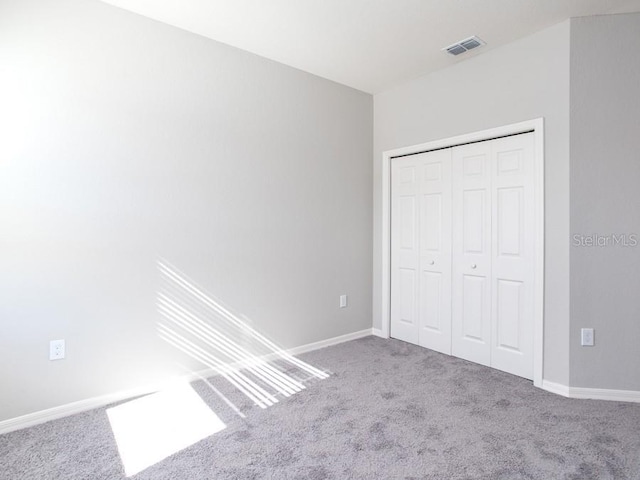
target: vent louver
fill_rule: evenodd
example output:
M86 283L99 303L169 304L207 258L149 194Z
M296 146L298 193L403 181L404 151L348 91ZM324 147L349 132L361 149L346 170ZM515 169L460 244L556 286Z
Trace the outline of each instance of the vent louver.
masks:
M452 55L456 56L478 47L486 44L479 37L473 36L460 41L447 47L442 50Z

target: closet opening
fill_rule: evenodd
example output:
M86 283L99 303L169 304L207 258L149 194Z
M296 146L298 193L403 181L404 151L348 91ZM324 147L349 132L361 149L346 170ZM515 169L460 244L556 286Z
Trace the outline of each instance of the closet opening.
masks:
M538 119L385 152L383 153L383 232L381 337L392 337L489 366L533 380L536 386L541 386L543 365L544 215L544 164L543 119Z

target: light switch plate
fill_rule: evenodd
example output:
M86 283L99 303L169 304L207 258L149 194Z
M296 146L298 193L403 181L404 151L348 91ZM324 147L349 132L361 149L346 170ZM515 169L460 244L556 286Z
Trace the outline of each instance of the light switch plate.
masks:
M584 346L594 346L594 329L592 328L582 328L581 331L581 345Z
M347 295L341 295L340 298L340 308L346 308L348 303Z

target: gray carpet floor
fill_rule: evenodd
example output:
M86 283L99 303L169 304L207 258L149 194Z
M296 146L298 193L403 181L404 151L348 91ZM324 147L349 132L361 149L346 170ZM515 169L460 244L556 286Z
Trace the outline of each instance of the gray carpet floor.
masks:
M142 479L414 479L640 479L640 404L568 399L534 388L530 381L398 341L369 337L301 355L302 360L331 374L329 378L307 381L305 389L262 410L220 376L192 386L227 427L129 478ZM0 479L126 479L105 408L99 409L0 436Z

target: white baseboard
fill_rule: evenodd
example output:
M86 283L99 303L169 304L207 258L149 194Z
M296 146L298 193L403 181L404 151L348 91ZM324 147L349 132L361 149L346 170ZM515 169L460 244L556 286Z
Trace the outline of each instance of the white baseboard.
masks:
M570 387L570 397L572 398L616 401L640 403L640 391L605 389L592 388L574 387Z
M32 426L104 406L123 400L150 393L160 388L147 387L134 390L123 391L82 400L47 409L28 414L0 422L0 434L2 434Z
M384 335L381 329L373 328L372 331L372 335L382 338L389 338L388 336Z
M640 403L640 391L606 389L577 387L572 387L544 380L542 386L544 390L561 395L565 397L579 399L588 399Z
M373 335L372 329L367 329L351 333L304 345L287 350L287 353L294 355L298 355L307 352L331 346L365 337Z
M549 392L566 397L569 397L569 387L565 385L553 382L547 380L543 380L541 388Z
M0 434L2 434L32 426L97 408L128 399L158 391L177 381L186 381L190 382L217 375L219 372L213 369L205 369L163 382L131 390L122 391L95 397L43 410L0 422ZM304 353L372 335L372 328L359 331L285 350L284 352L291 355L298 355ZM263 358L268 361L279 357L279 353L274 353ZM240 368L243 366L233 364L230 368Z

